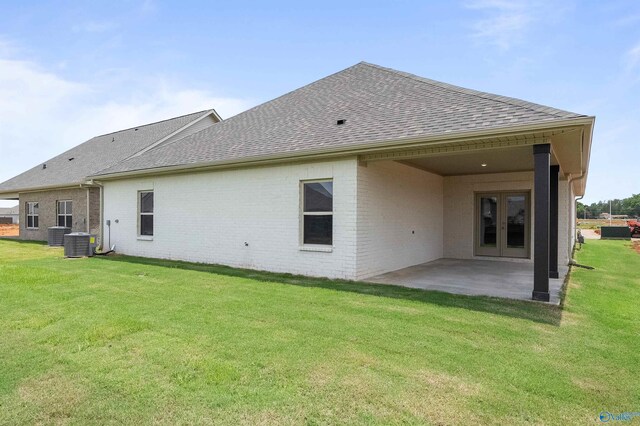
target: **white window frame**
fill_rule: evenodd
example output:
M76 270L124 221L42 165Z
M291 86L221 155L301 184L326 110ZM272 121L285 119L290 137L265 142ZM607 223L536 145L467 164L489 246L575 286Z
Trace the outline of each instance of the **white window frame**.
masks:
M329 182L334 183L334 178L322 178L320 179L301 180L299 187L300 200L299 207L300 212L299 229L299 250L306 251L333 252L334 244L334 223L332 219L332 223L331 244L304 244L304 222L305 216L327 216L329 215L333 217L335 212L335 206L332 201L332 210L329 212L305 212L304 205L305 199L304 190L305 184L320 183Z
M67 203L71 203L71 211L73 212L73 204L72 200L58 200L56 204L56 225L59 226L61 216L65 217L64 225L61 225L67 227L67 222L66 217L70 217L71 224L68 228L72 228L73 222L73 213L67 213L66 211L67 207ZM60 209L61 205L64 205L64 211L62 214Z
M39 229L39 213L33 213L37 208L39 212L39 202L26 202L26 219L25 228L35 230ZM35 224L35 218L37 218L38 226L33 226L29 227L29 218L32 218L32 223Z
M139 239L146 239L150 240L153 239L155 232L155 217L154 220L153 227L151 235L144 235L141 233L142 229L142 216L154 216L155 212L155 198L154 189L148 190L141 190L137 192L137 202L138 206L137 213L137 235ZM141 207L142 195L148 193L152 193L154 199L152 212L142 212Z

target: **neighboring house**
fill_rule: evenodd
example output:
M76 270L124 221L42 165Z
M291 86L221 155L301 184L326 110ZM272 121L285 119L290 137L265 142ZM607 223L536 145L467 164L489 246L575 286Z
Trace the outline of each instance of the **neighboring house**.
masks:
M608 213L604 212L599 215L600 220L601 219L607 219L605 220L612 219L627 219L630 217L627 215L611 215Z
M8 208L0 208L0 224L19 224L19 206L16 206Z
M575 196L584 195L594 118L520 100L462 88L362 62L181 139L124 160L88 177L90 182L104 186L103 218L110 223L110 245L116 244L118 252L133 255L223 264L239 267L345 279L361 279L441 258L506 260L533 263L533 299L549 300L549 278L558 276L558 264L568 265L574 241Z
M19 200L20 234L19 238L27 240L46 240L49 226L67 226L73 231L91 232L99 235L101 230L101 192L100 185L87 179L87 177L130 157L141 154L150 149L170 143L208 127L220 121L220 117L212 110L207 110L150 124L140 126L95 137L11 179L0 184L0 199L10 199Z

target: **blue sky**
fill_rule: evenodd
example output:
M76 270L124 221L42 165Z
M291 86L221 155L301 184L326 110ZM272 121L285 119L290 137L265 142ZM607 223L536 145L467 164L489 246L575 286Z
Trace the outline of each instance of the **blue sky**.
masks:
M636 1L574 2L523 0L416 1L318 2L207 2L115 1L103 2L1 2L0 27L0 182L97 134L213 107L225 118L363 60L466 87L511 96L597 117L586 201L624 197L640 192L639 140L640 128L640 3Z

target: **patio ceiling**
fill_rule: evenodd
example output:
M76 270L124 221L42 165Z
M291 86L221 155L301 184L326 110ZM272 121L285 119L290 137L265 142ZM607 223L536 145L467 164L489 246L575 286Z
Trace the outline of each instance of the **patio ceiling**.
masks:
M496 173L533 170L533 145L550 143L552 147L551 165L560 165L560 179L580 177L586 172L589 156L592 121L588 120L584 123L566 125L562 127L497 134L476 135L469 137L418 142L408 146L382 149L359 156L363 163L374 161L394 160L444 176ZM574 183L575 192L579 195L584 191L584 178Z
M462 153L418 158L401 161L402 163L413 166L444 176L472 174L495 173L522 171L533 171L533 156L531 146L520 146L518 147L510 147L498 150L494 149L483 150L470 153ZM552 164L557 165L557 160L552 155Z

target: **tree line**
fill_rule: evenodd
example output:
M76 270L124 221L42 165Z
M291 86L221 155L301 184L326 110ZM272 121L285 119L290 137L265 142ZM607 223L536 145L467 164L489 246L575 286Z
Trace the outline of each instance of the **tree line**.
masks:
M630 217L640 217L640 193L638 194L634 194L630 197L622 199L617 199L611 200L611 215L627 215ZM577 203L577 218L598 218L601 213L609 213L609 200L605 201L600 201L587 205L580 202Z

